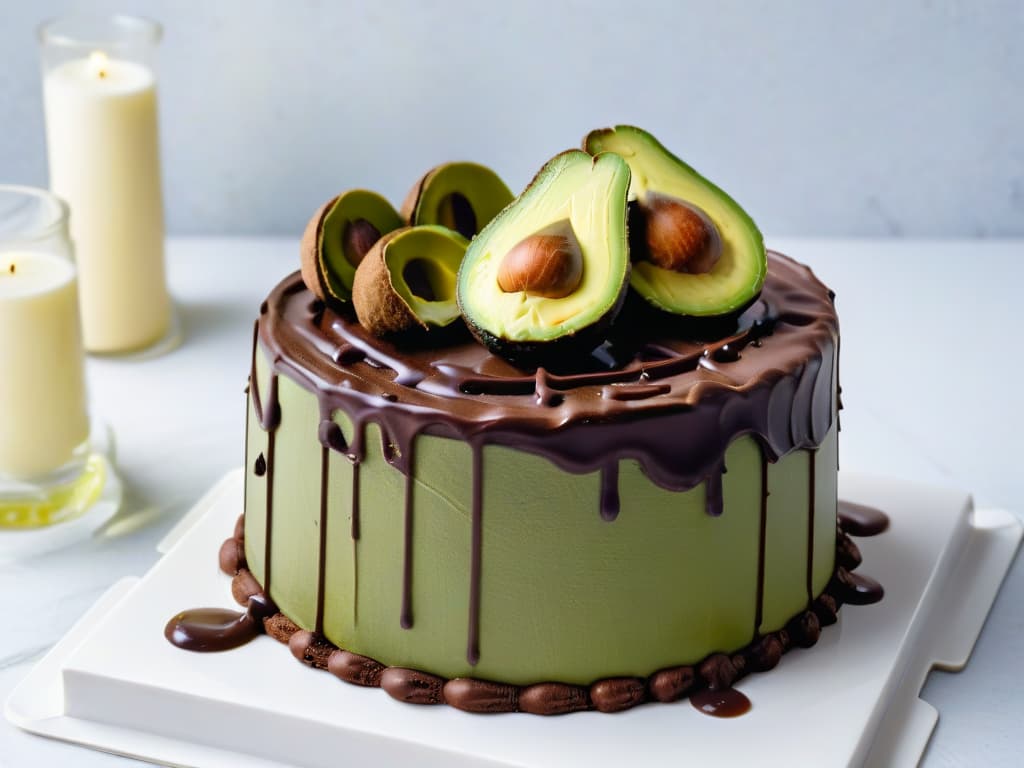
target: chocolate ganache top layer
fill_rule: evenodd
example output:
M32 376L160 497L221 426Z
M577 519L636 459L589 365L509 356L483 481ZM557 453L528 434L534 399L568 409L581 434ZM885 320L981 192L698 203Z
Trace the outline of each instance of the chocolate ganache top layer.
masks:
M619 322L607 341L584 359L569 362L574 371L517 368L467 337L440 344L401 347L371 336L355 320L328 309L308 291L297 272L282 280L262 306L256 334L273 368L270 390L261 397L253 375L255 405L265 428L275 421L277 375L284 375L316 394L321 408L320 442L357 460L363 457L365 425L372 421L380 425L387 459L407 475L412 470L414 438L421 433L461 439L473 445L502 444L545 456L569 472L602 471L604 489L620 459L636 459L653 483L672 490L686 490L708 481L708 512L719 512L725 449L733 439L746 433L755 437L770 462L795 449L817 447L833 424L838 326L832 294L806 267L782 255L770 253L768 276L760 297L727 328L712 333L683 331L678 323L643 312ZM330 417L339 408L354 421L354 435L344 435Z

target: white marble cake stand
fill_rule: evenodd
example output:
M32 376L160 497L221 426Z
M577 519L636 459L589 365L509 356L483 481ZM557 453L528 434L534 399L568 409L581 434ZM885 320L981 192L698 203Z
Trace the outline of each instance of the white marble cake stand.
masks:
M815 648L790 652L775 671L745 678L736 685L753 700L753 711L738 719L720 720L700 714L686 700L672 705L647 705L612 716L589 712L548 719L526 715L471 716L446 706L422 707L400 704L380 690L355 687L295 662L286 647L264 636L237 650L216 654L187 653L172 647L163 637L163 625L177 610L204 605L233 606L227 577L217 571L217 549L232 530L241 506L242 471L227 475L159 546L166 554L144 578L117 582L13 692L4 709L11 722L38 734L164 764L207 767L299 765L332 768L337 765L498 766L741 764L774 765L916 765L939 714L917 696L930 668L960 669L966 661L1021 538L1021 523L1008 512L973 509L966 494L874 477L841 474L840 497L885 509L893 519L888 533L858 541L865 559L861 569L885 585L886 598L875 606L844 606L838 624L825 630Z

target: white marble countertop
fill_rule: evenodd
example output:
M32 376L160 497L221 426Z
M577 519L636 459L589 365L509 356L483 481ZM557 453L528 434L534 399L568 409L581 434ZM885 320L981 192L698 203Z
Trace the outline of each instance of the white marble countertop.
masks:
M980 506L1002 507L1024 516L1024 473L1015 467L1014 440L1024 429L1022 410L1014 401L1024 380L1020 335L1024 263L1024 241L908 241L769 239L771 245L809 264L836 292L842 326L843 424L841 459L843 468L887 474L971 490ZM0 702L28 670L114 580L144 573L157 558L155 544L212 483L242 461L245 379L248 371L252 326L260 302L278 278L297 267L297 241L275 239L173 239L169 244L169 275L185 333L184 345L167 356L146 362L90 359L89 382L94 407L116 432L120 470L126 486L126 507L104 537L24 563L0 565ZM940 710L940 720L924 760L924 766L1019 765L1021 749L1020 723L1024 718L1024 666L1018 659L1024 627L1024 570L1018 560L1011 569L967 668L959 674L933 673L922 696ZM0 767L9 768L67 765L95 768L139 763L28 735L0 720Z

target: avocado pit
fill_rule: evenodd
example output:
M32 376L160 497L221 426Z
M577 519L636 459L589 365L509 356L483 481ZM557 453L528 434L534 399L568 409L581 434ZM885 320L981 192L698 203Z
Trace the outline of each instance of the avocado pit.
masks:
M503 292L512 293L520 291L545 298L562 298L574 292L582 280L583 260L581 249L569 222L565 220L525 238L512 248L502 259L497 276L499 286Z
M469 240L478 232L476 215L471 204L464 194L454 192L442 198L438 208L438 223L457 232Z
M637 203L641 215L646 257L659 268L681 273L697 274L710 272L718 261L722 251L721 239L716 227L702 211L678 199L664 195L650 194L645 202Z
M359 218L347 223L342 234L342 248L345 258L353 267L357 268L365 256L381 236L381 232L371 223L365 219Z
M429 265L425 259L421 257L410 260L403 269L402 276L413 295L426 301L438 301L438 294L431 282Z

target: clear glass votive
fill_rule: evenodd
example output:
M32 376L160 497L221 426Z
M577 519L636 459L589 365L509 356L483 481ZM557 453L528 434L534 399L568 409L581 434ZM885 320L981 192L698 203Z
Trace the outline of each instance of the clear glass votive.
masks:
M81 514L101 491L103 467L89 460L89 422L77 285L77 271L68 234L68 205L46 191L20 186L0 185L0 529L44 526Z
M154 58L163 32L158 22L130 16L80 16L61 17L43 24L38 31L43 72L43 95L51 191L71 206L70 232L76 248L84 344L89 353L126 354L153 346L168 334L172 324L172 308L166 285L164 250L164 219L158 132L157 82Z

